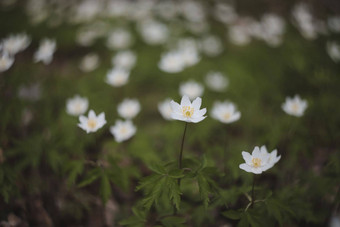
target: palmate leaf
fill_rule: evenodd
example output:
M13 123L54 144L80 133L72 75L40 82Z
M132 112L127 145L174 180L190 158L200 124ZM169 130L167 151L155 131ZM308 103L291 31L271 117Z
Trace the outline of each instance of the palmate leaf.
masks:
M178 185L177 180L176 180L172 178L167 178L168 186L169 193L170 199L175 205L177 210L179 210L181 198L180 196L181 194L180 189Z
M101 168L100 167L96 167L98 168L95 168L88 172L84 178L84 180L79 183L78 186L79 187L83 187L87 185L92 183L93 182L97 179L98 179L102 172Z
M104 204L106 203L111 195L111 187L109 177L105 174L104 173L101 177L100 194L102 200Z
M203 200L204 207L207 208L209 203L209 197L210 187L208 182L206 178L203 174L199 173L197 176L197 180L199 188L200 195Z
M184 226L186 225L182 225L186 223L186 219L182 217L170 216L171 217L166 217L161 220L161 223L166 227L179 227Z

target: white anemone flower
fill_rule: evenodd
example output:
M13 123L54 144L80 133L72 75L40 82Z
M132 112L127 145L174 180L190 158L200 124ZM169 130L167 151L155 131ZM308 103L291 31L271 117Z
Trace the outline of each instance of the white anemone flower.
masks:
M260 151L263 155L267 154L269 155L268 164L268 169L271 168L280 160L281 156L277 156L277 149L274 150L270 153L269 154L265 145L263 145L262 147L261 145Z
M121 51L116 54L112 59L112 63L117 67L130 70L131 69L135 66L136 62L136 55L133 51L127 50L125 51Z
M202 109L200 109L202 101L201 97L197 97L191 104L190 98L186 96L182 96L181 103L179 104L172 100L170 104L171 104L172 111L171 115L172 119L179 120L187 122L197 123L205 119L207 117L203 115L207 112L206 108Z
M141 108L140 105L139 101L136 99L124 99L118 106L117 110L119 115L124 118L127 119L131 119L135 117L140 111Z
M188 81L180 84L179 92L181 96L187 96L192 100L198 97L203 95L204 89L204 88L201 84L196 82L192 80L190 80Z
M23 33L22 34L12 35L11 35L3 40L3 50L7 52L8 54L13 56L14 55L23 50L27 48L31 41L30 37L27 34Z
M108 48L114 50L127 48L131 45L133 40L131 35L127 30L122 28L118 28L110 33L107 40L107 44L106 42Z
M127 84L129 77L130 72L124 69L118 68L113 68L107 73L106 78L106 83L114 87L120 87L126 84Z
M152 45L157 45L162 44L166 42L169 36L169 32L168 27L164 24L157 21L151 20L147 19L149 20L142 21L140 25L139 26L139 30L143 39L147 44Z
M159 103L158 104L158 109L162 116L165 120L172 120L171 113L172 115L172 110L170 102L171 102L171 99L168 98L163 101Z
M67 100L66 105L66 112L71 115L74 116L78 116L85 113L87 111L89 104L88 99L84 97L80 97L79 95L75 95L74 97Z
M282 104L282 109L288 114L294 116L299 117L303 116L304 112L306 109L308 105L306 100L302 100L299 95L295 95L294 98L286 97L286 99L285 103Z
M210 57L214 57L220 54L223 50L224 49L223 46L222 42L219 37L212 35L207 35L202 39L200 43L202 51L208 56Z
M55 40L49 39L45 39L41 41L39 48L35 53L34 56L34 61L37 62L41 61L45 64L49 64L52 61L54 52L55 52L56 47L56 43Z
M229 80L220 72L209 71L205 78L205 81L208 87L209 88L214 91L221 92L225 91L229 84Z
M6 71L7 70L12 66L14 62L14 58L10 56L5 52L0 53L0 72Z
M84 72L90 72L94 70L98 67L99 63L99 57L98 55L94 53L90 53L90 54L85 55L82 60L79 66L80 69Z
M105 117L105 113L103 112L97 116L93 110L90 110L87 118L83 115L79 116L79 121L81 122L77 125L88 133L92 132L96 132L99 129L103 127L106 123Z
M110 129L111 134L114 136L116 141L118 142L122 142L129 139L130 138L136 133L136 128L130 120L123 121L119 120L117 120L114 126L111 126Z
M241 113L239 112L234 104L228 101L220 102L219 103L218 101L213 104L212 112L211 110L211 116L215 119L223 123L231 123L236 121L240 119L241 115Z
M273 165L273 161L271 159L271 155L266 152L261 152L260 147L256 146L253 151L252 154L248 153L249 152L242 151L242 156L245 161L246 162L239 165L239 168L245 170L246 172L250 172L256 174L260 174L265 171L272 167L275 163Z
M182 57L182 53L178 51L173 51L163 54L159 63L158 66L162 71L169 73L176 73L180 72L184 69L185 65L185 64Z

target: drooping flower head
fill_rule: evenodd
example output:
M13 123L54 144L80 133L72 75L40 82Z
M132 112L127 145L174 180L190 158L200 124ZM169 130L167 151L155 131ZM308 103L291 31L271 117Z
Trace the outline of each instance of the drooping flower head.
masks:
M133 136L136 132L136 128L130 120L123 121L119 120L117 120L114 126L111 126L110 129L111 134L116 138L114 139L118 142L121 142L127 140Z
M183 96L181 101L181 105L172 100L170 104L171 104L172 112L171 117L176 120L179 120L189 122L197 123L201 121L207 117L203 115L206 113L206 108L202 109L200 109L202 101L201 97L197 97L191 104L191 102L188 96Z
M281 156L277 157L277 150L272 151L274 152L268 153L266 148L264 147L266 146L262 146L261 149L257 146L256 146L251 154L247 152L243 151L242 154L243 158L246 162L241 164L240 163L239 168L245 170L246 172L250 172L256 174L260 174L265 171L273 167L275 163L276 163L280 160Z
M105 115L105 113L103 112L97 116L93 110L90 110L88 116L88 117L83 116L79 116L79 121L81 122L77 125L88 133L93 132L95 132L106 124Z
M241 115L241 113L239 112L234 104L228 101L220 102L218 102L218 101L214 103L211 113L211 116L215 119L223 123L231 123L240 119Z
M307 105L307 101L302 99L301 99L299 95L295 95L294 98L287 97L285 103L282 104L282 109L288 114L294 116L299 117L303 116L305 109L306 111Z

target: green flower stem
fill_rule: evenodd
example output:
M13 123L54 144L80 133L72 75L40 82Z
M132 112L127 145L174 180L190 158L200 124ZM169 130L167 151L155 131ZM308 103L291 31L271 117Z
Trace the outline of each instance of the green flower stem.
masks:
M252 187L251 202L251 207L252 209L254 204L255 198L254 192L255 180L255 174L253 174L253 182Z

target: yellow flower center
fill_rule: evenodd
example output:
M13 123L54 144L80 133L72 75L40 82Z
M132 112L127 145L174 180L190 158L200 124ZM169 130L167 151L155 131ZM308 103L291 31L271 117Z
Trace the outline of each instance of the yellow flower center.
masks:
M292 106L292 110L295 112L297 112L299 108L299 107L297 103L293 103Z
M89 119L87 123L87 124L90 129L94 129L96 127L97 123L98 122L94 119Z
M261 166L261 159L257 158L252 158L252 164L254 165L252 166L256 168Z
M120 130L121 134L126 134L127 132L127 131L126 127L122 127Z
M223 117L225 120L229 120L231 116L232 115L228 112L229 113L225 113L223 116Z
M186 106L182 107L182 112L185 117L192 117L192 116L194 112L194 108L193 108L189 106Z

